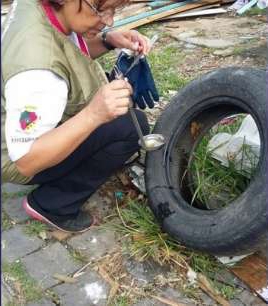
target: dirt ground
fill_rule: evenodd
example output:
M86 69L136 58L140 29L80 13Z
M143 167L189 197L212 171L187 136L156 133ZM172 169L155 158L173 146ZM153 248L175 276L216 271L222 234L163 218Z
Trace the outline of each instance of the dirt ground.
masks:
M191 80L212 70L224 67L234 66L239 67L254 67L262 69L266 69L267 61L267 18L266 14L249 16L235 16L227 12L226 14L180 20L174 20L155 23L147 26L146 33L150 36L157 33L161 37L156 44L155 48L160 50L169 45L174 45L180 50L183 60L174 58L174 67L180 76ZM146 110L150 124L154 124L158 117L162 112L166 104L168 104L170 99L165 97L160 99L160 103L152 110ZM170 97L176 93L176 90L170 92Z
M181 44L183 51L188 53L185 62L180 68L180 72L187 75L199 74L218 67L235 66L244 66L265 68L267 61L267 25L265 16L256 16L246 17L232 16L226 17L218 16L207 18L199 18L195 20L176 21L165 23L164 27L171 36L177 39Z

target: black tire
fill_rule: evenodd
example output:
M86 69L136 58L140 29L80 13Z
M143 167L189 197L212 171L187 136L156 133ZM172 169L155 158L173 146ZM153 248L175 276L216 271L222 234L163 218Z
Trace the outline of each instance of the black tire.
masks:
M265 71L247 68L224 68L209 73L193 81L175 95L157 122L153 132L163 134L167 141L165 146L160 150L147 153L146 160L146 187L149 200L149 205L164 231L181 243L191 248L204 251L218 255L231 255L248 253L267 237L267 202L266 189L267 123L266 80ZM225 117L238 113L249 113L254 119L258 127L261 141L260 156L256 171L247 189L235 200L226 207L215 210L207 210L195 208L187 202L187 195L189 191L186 186L179 186L186 169L191 153L205 133L215 124ZM193 138L190 131L192 122L196 122L199 127L198 136Z

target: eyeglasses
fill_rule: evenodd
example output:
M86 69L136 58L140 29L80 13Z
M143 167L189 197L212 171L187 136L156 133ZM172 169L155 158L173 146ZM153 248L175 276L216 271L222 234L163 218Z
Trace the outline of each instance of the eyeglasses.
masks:
M109 18L113 17L115 12L114 9L107 9L101 12L92 4L87 0L83 0L92 10L100 19L105 19L105 20Z

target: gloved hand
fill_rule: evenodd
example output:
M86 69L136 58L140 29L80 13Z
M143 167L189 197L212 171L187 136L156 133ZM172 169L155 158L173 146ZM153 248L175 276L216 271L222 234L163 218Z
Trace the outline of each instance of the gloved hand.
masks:
M122 51L118 57L117 61L110 75L110 80L116 79L116 71L117 69L127 78L133 89L133 93L132 97L134 104L134 108L136 104L142 109L146 109L146 104L150 108L154 108L154 101L159 101L159 95L157 90L155 84L149 65L145 57L142 57L136 65L126 74L126 72L133 62L135 58Z

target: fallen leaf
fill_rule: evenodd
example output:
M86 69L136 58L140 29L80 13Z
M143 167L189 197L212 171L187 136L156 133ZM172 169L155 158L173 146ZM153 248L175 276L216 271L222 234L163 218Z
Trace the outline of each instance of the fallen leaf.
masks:
M68 238L73 234L71 233L67 233L59 230L55 230L51 232L51 236L58 240L58 241L62 241Z

